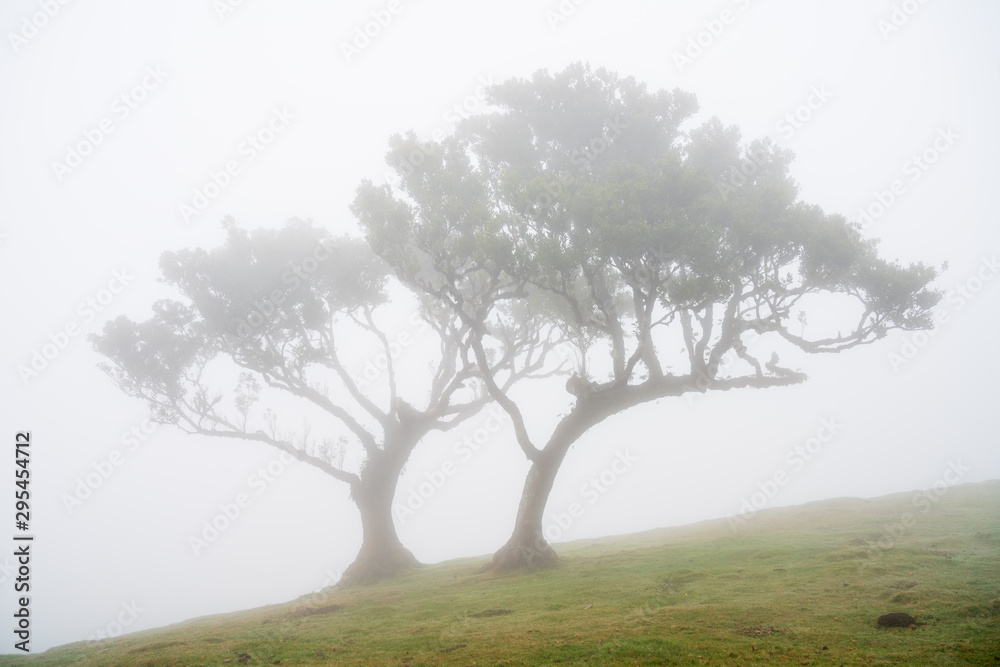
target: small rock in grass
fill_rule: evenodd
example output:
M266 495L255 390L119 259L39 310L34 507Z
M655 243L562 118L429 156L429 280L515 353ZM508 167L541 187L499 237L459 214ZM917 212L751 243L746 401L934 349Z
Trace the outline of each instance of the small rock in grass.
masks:
M915 619L910 615L903 613L891 613L880 616L877 620L878 627L908 627L916 624Z

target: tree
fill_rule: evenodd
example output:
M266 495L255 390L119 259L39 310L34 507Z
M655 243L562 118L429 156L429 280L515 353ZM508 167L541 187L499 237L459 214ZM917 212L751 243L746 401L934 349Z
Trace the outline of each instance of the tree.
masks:
M511 416L519 445L530 463L512 535L492 560L494 569L547 565L557 558L542 534L542 515L557 472L569 449L590 427L615 414L648 401L695 392L790 386L806 380L806 374L779 365L779 352L835 353L880 339L891 329L917 330L931 326L930 310L941 295L928 287L937 271L922 264L900 265L879 258L875 241L862 238L858 225L799 201L788 168L793 156L765 140L742 144L739 130L712 119L686 132L682 127L698 109L694 97L679 90L651 92L635 80L577 64L554 76L542 70L529 81L511 79L488 90L494 112L468 119L440 142L419 143L413 134L392 137L387 162L399 174L399 183L380 186L364 181L353 205L374 251L391 264L402 281L448 305L473 331L469 341L491 395ZM566 384L573 406L546 437L528 434L524 414L533 404L514 400L488 362L495 338L527 313L520 326L561 333L573 351L574 374ZM817 306L835 313L841 332L805 339L799 316Z
M396 535L391 509L398 478L416 444L432 430L447 431L478 412L489 401L467 352L467 327L452 313L424 297L412 322L437 334L440 349L423 377L409 378L413 397L405 400L397 363L399 353L377 322L380 311L388 307L390 284L386 265L373 255L363 241L334 237L306 222L294 220L281 230L244 231L229 220L226 243L211 252L199 249L165 253L161 259L162 280L177 289L184 299L156 301L151 319L138 323L122 317L107 323L102 334L91 339L97 350L112 362L102 366L126 394L147 401L156 420L176 425L188 433L268 444L347 484L361 517L364 538L358 556L341 578L345 584L370 582L418 564ZM362 367L355 352L368 342L381 353ZM308 416L305 426L289 425L291 413ZM496 362L507 365L510 378L519 376L507 357ZM313 423L321 423L319 438L312 434Z

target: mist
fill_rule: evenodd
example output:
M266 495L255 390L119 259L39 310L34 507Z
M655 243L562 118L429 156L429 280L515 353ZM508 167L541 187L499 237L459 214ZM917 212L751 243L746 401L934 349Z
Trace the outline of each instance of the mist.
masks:
M466 119L498 111L487 102L489 86L582 63L632 77L651 91L680 89L697 97L698 109L682 128L689 131L714 117L739 128L744 142L770 137L775 148L795 153L789 169L801 200L861 225L865 239L878 238L881 258L942 268L932 286L942 292L931 329L898 332L838 354L783 354L781 364L809 375L800 385L667 396L610 416L591 428L569 449L544 508L543 533L556 552L567 542L733 517L752 523L753 511L846 497L866 498L1000 478L992 379L1000 370L993 348L1000 294L997 207L986 191L998 178L998 9L987 2L925 3L799 2L511 2L490 7L454 2L320 3L219 0L158 5L15 1L0 8L0 92L0 270L4 279L3 425L9 453L0 464L8 513L14 514L15 433L31 433L31 651L158 627L205 615L283 603L337 582L362 547L361 521L347 485L265 443L191 435L156 421L145 403L121 392L98 364L108 361L85 339L119 316L144 322L158 299L178 299L177 289L160 279L163 252L222 247L228 219L250 234L302 219L335 237L364 238L364 227L350 209L360 183L399 185L385 158L393 135L413 132L418 141L442 141ZM399 539L422 564L493 554L510 538L528 466L508 414L491 401L452 429L421 437L397 482L392 513ZM416 405L438 345L405 285L391 276L376 322L398 352L400 395ZM527 407L525 428L542 441L574 404L564 375L516 384L510 396ZM343 340L354 373L385 383L380 346L356 327ZM843 320L841 303L811 305L803 332L833 336ZM16 609L16 559L0 557L0 613L10 620ZM290 405L281 418L288 429L315 416ZM205 530L221 513L230 519L214 539ZM356 472L362 463L356 447L343 464Z

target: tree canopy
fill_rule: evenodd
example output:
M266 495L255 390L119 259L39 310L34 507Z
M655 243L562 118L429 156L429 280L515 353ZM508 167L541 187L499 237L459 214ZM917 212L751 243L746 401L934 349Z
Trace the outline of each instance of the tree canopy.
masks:
M160 260L163 279L183 297L155 302L150 319L139 323L122 316L106 325L102 335L91 337L96 349L111 361L103 366L126 394L147 401L157 421L174 424L188 433L257 442L275 447L349 485L362 518L363 544L355 563L344 573L345 582L362 582L390 575L417 562L397 538L390 511L398 476L418 441L432 430L447 431L478 412L488 402L476 367L467 361L465 326L455 315L426 299L419 303L418 322L438 336L438 354L429 356L430 370L415 381L420 388L407 395L399 386L391 344L378 321L379 310L389 302L390 280L386 265L371 253L364 241L335 237L305 221L293 220L282 229L247 231L228 221L226 243L210 251L201 249L165 253ZM366 342L381 350L385 371L380 381L365 377L357 359Z
M779 352L793 348L809 353L838 352L883 338L891 329L927 329L940 294L930 287L937 271L921 263L904 265L880 258L875 240L863 238L859 225L798 200L798 188L788 172L793 155L765 139L743 144L739 131L714 118L688 129L698 108L693 95L680 91L651 91L634 79L576 64L559 73L537 72L530 81L513 79L488 89L492 112L464 120L454 133L438 142L420 142L414 134L392 137L386 162L398 173L398 182L378 186L367 180L359 187L353 208L374 251L388 262L403 282L446 305L473 331L470 342L491 395L511 414L521 449L532 462L512 539L497 555L498 568L550 561L553 555L541 535L541 514L555 474L567 450L588 428L615 413L648 400L696 391L785 386L806 380L806 374L780 366ZM491 347L513 326L557 335L573 348L576 364L566 389L576 397L575 407L545 439L528 434L521 411L532 406L514 402L488 367ZM831 308L841 329L806 338L801 325L806 308ZM730 355L744 363L723 364Z

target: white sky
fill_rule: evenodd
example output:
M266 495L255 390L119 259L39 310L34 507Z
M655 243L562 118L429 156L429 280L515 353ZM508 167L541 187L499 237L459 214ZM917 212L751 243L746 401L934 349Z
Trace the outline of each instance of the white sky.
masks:
M157 259L164 250L218 244L223 216L232 215L245 227L279 226L295 215L344 233L355 229L347 207L361 178L382 179L388 136L411 128L421 135L450 127L454 106L473 97L479 84L584 61L636 77L653 88L681 88L697 94L702 113L740 126L746 139L769 135L798 154L792 170L805 200L853 218L898 178L901 195L871 227L887 257L950 264L939 286L979 289L972 300L954 297L941 305L948 319L905 365L894 369L889 360L913 335L899 335L840 356L794 360L812 377L803 387L665 400L607 421L572 448L549 502L552 517L579 501L586 510L556 541L673 525L737 513L743 501L780 470L790 475L767 507L844 496L874 496L932 486L957 460L967 467L962 482L1000 478L994 380L1000 370L994 344L1000 280L975 282L982 263L1000 250L995 199L986 190L998 180L998 7L984 0L927 2L887 37L877 25L893 13L893 1L583 2L553 28L547 15L559 2L400 1L388 25L349 63L340 49L358 27L391 4L247 0L220 17L213 0L143 3L115 0L71 1L45 20L37 1L7 0L0 16L0 279L3 283L2 430L9 452L0 459L0 509L13 522L13 441L16 430L32 431L32 650L78 640L111 628L126 603L142 608L129 632L194 617L288 600L321 587L330 573L350 563L360 543L360 524L345 485L297 463L257 494L248 477L277 456L265 447L190 437L163 426L132 452L119 438L148 417L144 405L123 396L95 366L100 360L83 339L119 313L144 319L153 300L171 294L158 281ZM485 425L484 414L448 437L421 444L397 490L401 500L448 460L459 471L398 529L402 539L424 562L493 552L509 535L526 465L507 427L467 460L452 445ZM186 539L243 491L253 502L210 548L195 557ZM185 225L179 207L232 159L241 169L206 210ZM60 498L117 449L125 462L70 514ZM38 376L23 383L16 369L69 324L80 330ZM797 470L784 456L816 434L824 418L844 425L818 455ZM111 129L77 169L59 179L52 166L104 121ZM637 461L604 494L583 495L581 487L627 450ZM729 22L694 61L679 69L674 56L726 10ZM906 163L949 128L957 137L915 181ZM790 136L778 122L808 100L815 88L832 95ZM248 136L266 127L277 111L293 118L262 151L240 150ZM11 619L14 597L9 558L0 557L0 617ZM94 316L81 303L100 297L118 270L129 283ZM146 78L133 109L119 100Z

